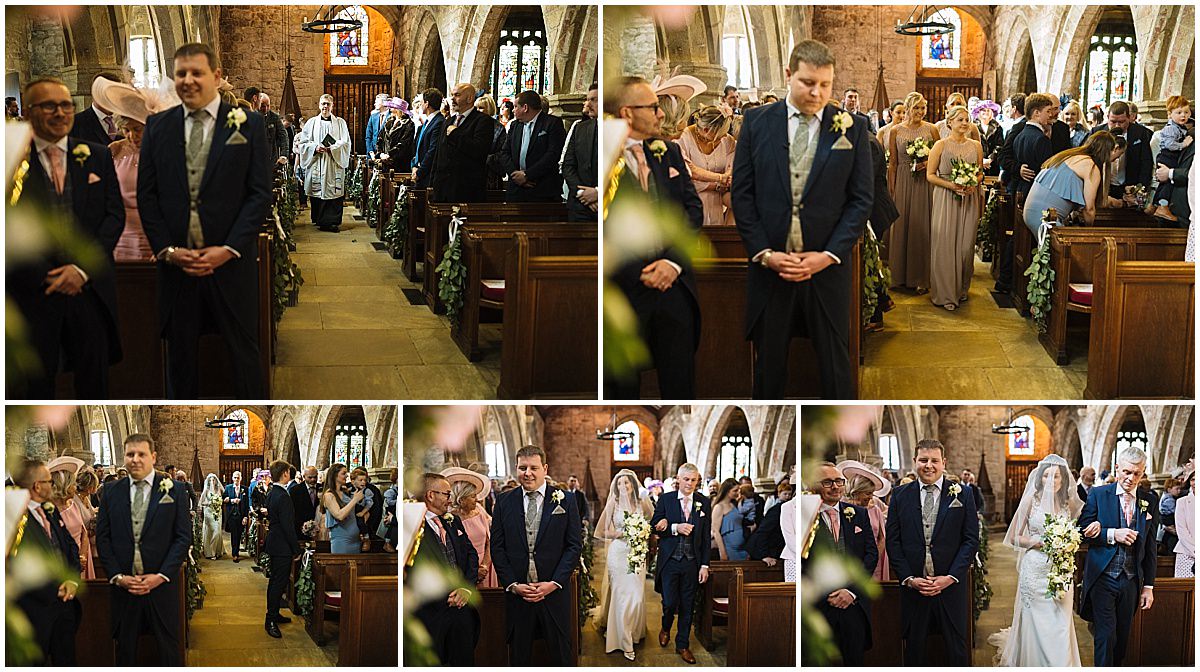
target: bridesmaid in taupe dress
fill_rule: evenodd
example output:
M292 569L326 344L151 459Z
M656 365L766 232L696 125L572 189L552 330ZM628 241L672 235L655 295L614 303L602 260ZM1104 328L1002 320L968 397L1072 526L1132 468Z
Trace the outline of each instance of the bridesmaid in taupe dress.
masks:
M972 123L966 106L954 106L948 111L946 120L949 136L935 143L930 154L927 169L927 180L932 186L931 229L931 273L930 298L934 304L952 311L966 299L974 271L974 250L981 198L979 186L962 187L950 181L953 160L958 159L982 166L982 144L968 136ZM982 171L977 179L982 182Z
M906 154L907 144L922 136L930 147L940 138L939 133L934 125L924 121L928 105L921 93L913 92L905 98L906 118L904 123L894 127L890 132L889 149L892 157L888 169L889 184L900 216L890 228L888 234L888 261L892 276L892 286L916 289L918 294L926 292L929 286L930 252L930 213L931 201L930 186L926 179L925 160L917 161L915 173L913 169L914 159Z

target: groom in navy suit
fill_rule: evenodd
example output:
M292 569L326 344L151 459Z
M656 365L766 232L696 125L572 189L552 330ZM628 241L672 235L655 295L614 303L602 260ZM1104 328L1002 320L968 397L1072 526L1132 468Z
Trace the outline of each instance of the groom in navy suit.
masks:
M856 397L849 352L850 305L859 298L851 295L852 274L860 272L850 262L855 243L861 235L874 201L874 173L867 124L829 104L835 65L833 53L821 42L806 39L793 48L786 73L789 91L787 99L747 112L735 152L731 198L736 223L751 262L748 271L746 330L756 353L753 392L754 399L783 399L786 390L788 349L793 334L811 337L819 361L821 396L827 399L847 399Z
M979 524L973 496L962 485L944 478L945 447L936 439L922 439L916 446L914 465L918 480L899 486L893 493L886 525L886 547L893 574L900 579L905 666L925 665L926 637L933 623L942 634L947 651L945 665L964 666L969 664L965 625L970 617L967 576L979 544Z
M174 54L174 88L184 104L149 117L144 131L137 186L139 210L150 246L159 261L159 321L167 343L167 397L174 399L198 398L198 356L200 333L219 331L232 361L234 389L226 392L243 399L262 399L266 392L259 361L257 237L271 204L271 162L262 117L256 112L233 108L221 101L217 88L223 74L213 50L202 43L183 44Z
M1148 609L1152 607L1156 565L1156 526L1148 501L1139 497L1136 487L1146 468L1146 454L1139 449L1127 448L1117 456L1116 483L1091 488L1078 522L1089 545L1084 571L1083 598L1080 604L1080 616L1094 624L1094 661L1096 666L1121 665L1125 655L1135 608Z
M677 652L686 663L695 665L696 661L689 647L694 597L699 585L708 579L710 551L711 509L709 499L695 490L701 477L698 468L688 462L677 469L677 492L663 494L658 501L650 523L659 539L654 589L662 595L663 603L662 627L659 633L659 646L667 646L672 625L678 612L679 622L675 642Z
M552 659L550 665L573 666L576 662L572 656L569 629L579 627L569 609L571 596L567 593L572 572L578 567L582 546L582 524L574 499L546 482L547 466L545 452L537 446L525 446L516 452L516 464L521 487L500 495L496 500L491 527L492 557L500 585L504 587L510 665L524 667L530 664L532 643L537 634L544 638Z
M111 600L113 636L116 641L116 662L119 667L138 665L136 646L140 632L148 629L157 641L160 666L179 666L180 589L172 583L183 579L179 570L186 559L192 543L190 504L184 484L155 471L156 453L153 439L147 434L131 434L124 441L124 465L130 476L104 485L95 529L99 560L113 588Z

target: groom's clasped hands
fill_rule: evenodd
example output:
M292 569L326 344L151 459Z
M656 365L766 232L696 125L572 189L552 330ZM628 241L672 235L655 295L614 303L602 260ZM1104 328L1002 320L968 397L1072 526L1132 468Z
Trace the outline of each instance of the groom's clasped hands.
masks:
M942 591L955 583L954 579L949 576L937 576L933 577L913 577L908 583L909 587L913 588L924 596L933 597L941 593Z
M548 581L523 584L519 583L512 587L513 592L523 599L528 602L534 603L542 601L559 586L553 582Z

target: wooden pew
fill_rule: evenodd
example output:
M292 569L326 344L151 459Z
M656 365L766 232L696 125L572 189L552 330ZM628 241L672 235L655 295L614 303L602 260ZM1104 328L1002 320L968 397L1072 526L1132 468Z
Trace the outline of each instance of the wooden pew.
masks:
M398 662L398 606L399 596L397 575L360 575L359 565L351 562L347 569L347 575L342 596L342 611L339 623L338 654L338 667L374 666L379 667L396 667Z
M101 567L97 567L97 578L84 581L85 589L80 595L81 621L75 635L77 660L82 664L94 667L116 667L116 646L113 638L111 602L113 588ZM188 621L186 611L186 563L170 583L178 593L180 633L178 641L178 655L183 665L187 666ZM158 645L152 634L148 630L138 638L138 661L140 665L158 665Z
M594 363L597 359L597 256L533 256L528 236L518 232L514 237L514 246L507 258L505 277L506 285L502 337L501 369L497 396L501 399L596 398L598 391Z
M1170 578L1174 577L1175 565L1175 555L1173 554L1158 554L1155 578Z
M422 277L417 271L417 262L423 258L425 235L425 217L427 206L428 189L414 189L408 190L409 206L409 217L406 229L402 233L404 240L402 256L402 269L406 278L412 282L418 282Z
M345 592L349 587L347 576L350 565L356 566L359 577L378 576L397 576L398 560L396 554L332 554L318 553L313 556L314 602L312 613L306 617L306 629L310 637L320 647L326 643L325 623L329 614L345 611Z
M1040 340L1047 352L1059 365L1068 363L1067 330L1070 312L1089 316L1092 311L1091 295L1086 292L1071 290L1071 285L1092 284L1093 265L1105 238L1112 237L1117 241L1121 260L1182 261L1186 242L1186 230L1161 228L1148 229L1070 226L1053 228L1050 233L1051 265L1055 273L1054 288L1046 332L1040 335Z
M377 239L383 240L383 232L393 213L398 190L401 185L407 182L411 182L411 172L400 173L393 171L387 171L381 184L381 212L376 225L375 231Z
M761 561L733 561L711 560L709 564L709 578L702 586L703 597L696 628L697 638L709 652L714 650L713 631L716 616L724 620L729 613L730 591L736 571L740 571L746 583L783 582L783 571L782 562L773 567L768 567Z
M454 214L454 208L458 208L459 216L468 222L503 222L567 221L567 213L565 203L535 203L509 204L501 202L479 203L428 203L425 209L425 239L423 259L423 290L427 304L435 314L443 314L445 307L438 296L439 275L435 267L440 263L444 249L449 241L449 226ZM489 192L488 197L502 197L502 192Z
M469 223L458 234L464 236L463 251L463 262L467 270L464 298L458 325L450 330L452 337L459 348L470 361L478 361L482 355L478 344L479 325L486 316L482 309L489 309L493 313L503 310L505 267L506 257L512 248L514 234L521 232L526 234L530 242L532 256L573 255L597 256L597 228L594 222L499 222L495 223Z
M1195 263L1179 261L1121 261L1116 238L1104 238L1103 253L1093 270L1094 285L1092 322L1089 337L1088 378L1085 396L1090 399L1146 398L1193 398L1195 388Z
M478 607L480 619L480 635L475 650L475 667L506 667L509 663L507 639L507 619L505 605L505 591L501 588L479 588L480 600ZM580 647L580 634L578 614L578 569L572 573L569 585L565 588L570 596L569 617L567 621L571 639L572 660L570 666L578 666ZM545 666L549 660L543 639L534 640L532 663Z
M701 335L696 357L696 395L704 399L727 398L748 399L752 397L754 352L752 342L745 339L744 321L746 301L747 255L735 228L729 227L704 227L703 232L714 246L714 254L731 255L694 260L701 315ZM797 338L791 341L787 397L818 398L820 394L817 359L810 340ZM850 360L857 398L861 344L861 270L852 273L849 337ZM659 397L656 372L648 371L642 374L640 393L642 399ZM849 263L853 269L861 269L861 241L855 244Z
M743 568L735 568L729 591L729 629L727 667L796 667L796 612L797 584L793 582L747 582Z
M1195 667L1195 578L1156 578L1154 589L1154 604L1150 610L1135 610L1124 666L1133 667L1162 666Z
M900 587L897 580L879 582L883 594L871 601L872 648L865 652L864 665L873 667L877 666L890 667L901 665L904 654L903 623L897 616L900 612L900 591L908 589ZM927 666L937 666L946 665L943 638L940 633L931 633L926 640ZM969 604L964 643L969 657L972 650L975 637L975 624ZM973 594L973 571L968 570L965 590L968 601Z

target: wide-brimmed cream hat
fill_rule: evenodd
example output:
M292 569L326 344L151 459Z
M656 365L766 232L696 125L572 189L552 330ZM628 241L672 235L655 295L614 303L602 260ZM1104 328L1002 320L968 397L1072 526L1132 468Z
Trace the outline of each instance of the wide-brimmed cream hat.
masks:
M459 467L448 467L440 473L452 484L459 481L471 483L477 487L476 500L481 501L487 497L490 492L491 486L490 480L483 475L465 468Z
M152 112L147 109L146 96L142 91L129 84L121 82L116 82L103 78L96 78L92 85L92 96L97 105L118 115L145 124L148 117Z
M867 465L855 460L845 460L836 465L839 471L841 471L847 480L854 476L862 476L873 482L876 487L874 495L881 498L886 496L890 491L892 486L890 480L884 477L878 472Z
M79 470L85 466L85 462L77 457L63 455L48 462L46 466L51 473L58 471L69 471L78 474Z
M693 76L677 74L668 78L663 78L660 74L650 83L657 96L674 95L685 101L688 101L706 91L707 87L703 81Z

